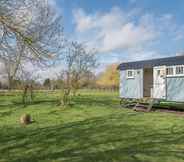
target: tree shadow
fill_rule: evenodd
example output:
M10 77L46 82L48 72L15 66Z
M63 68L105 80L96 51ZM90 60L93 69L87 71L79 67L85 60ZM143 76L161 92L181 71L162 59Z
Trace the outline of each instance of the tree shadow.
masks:
M32 102L24 104L25 103L23 103L19 100L11 100L8 102L0 103L0 118L7 117L11 115L18 110L23 109L25 109L30 106L35 106L35 109L40 108L38 109L45 108L44 104L45 105L47 106L50 105L51 107L55 107L57 104L57 100L55 99L45 99L43 100L36 100ZM39 105L41 106L38 106Z
M137 125L131 123L125 122L130 115L125 114L114 114L101 117L97 117L81 121L73 122L62 125L58 125L42 128L34 128L30 127L9 129L1 129L0 140L1 145L0 150L1 158L7 161L16 162L27 161L25 162L46 161L82 162L99 162L103 161L108 162L119 162L124 161L129 162L170 161L167 159L174 159L175 161L184 160L184 150L181 149L184 143L184 130L180 128L175 128L175 131L170 127L160 129L148 126L144 123Z
M109 107L113 108L111 107L116 107L120 108L119 102L118 98L117 98L110 96L102 96L104 97L95 96L97 97L88 95L84 96L78 96L74 98L73 99L74 102L79 105L92 106L94 105L97 106Z
M31 102L27 102L25 105L23 102L19 101L9 101L9 103L3 104L4 103L0 104L0 108L12 108L19 107L23 108L27 106L37 105L42 104L55 104L56 105L58 101L55 99L51 99L53 100L47 99L49 100L43 99L45 100L36 100Z

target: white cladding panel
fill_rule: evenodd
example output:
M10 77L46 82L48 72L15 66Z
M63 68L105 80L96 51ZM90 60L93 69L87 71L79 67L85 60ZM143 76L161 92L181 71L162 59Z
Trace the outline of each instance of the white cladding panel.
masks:
M134 71L134 73L133 77L129 78L127 76L127 71L129 70L124 70L120 71L120 97L123 98L142 98L143 96L143 70L141 69L132 70Z
M159 67L154 67L153 70L154 79L153 84L153 98L164 99L166 99L166 66L157 66Z

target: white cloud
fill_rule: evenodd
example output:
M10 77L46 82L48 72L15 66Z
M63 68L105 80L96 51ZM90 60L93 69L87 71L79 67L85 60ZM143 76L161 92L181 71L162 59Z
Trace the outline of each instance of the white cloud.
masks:
M77 31L82 32L90 29L94 26L93 22L93 18L94 17L85 15L84 11L81 9L79 9L73 12L75 20L77 27L76 26L77 30Z
M124 62L128 61L143 60L149 59L158 58L164 57L164 54L160 54L158 51L150 50L142 48L137 48L133 49L129 49L128 52L127 50L128 56L124 58L125 61Z
M124 25L119 29L117 30L111 30L107 31L104 35L101 51L104 52L112 51L118 49L126 49L134 47L140 45L146 41L147 41L151 40L155 38L155 34L154 31L149 31L148 29L141 25L136 27L133 23L128 23Z
M173 15L168 13L160 15L156 15L152 13L148 13L142 12L138 9L133 9L126 12L118 7L113 7L110 11L106 12L95 12L90 14L86 12L82 9L77 9L73 11L75 27L75 31L74 35L78 41L86 43L90 47L95 48L101 53L109 53L107 54L115 53L119 53L119 55L124 55L124 58L134 59L141 58L153 58L154 56L161 57L159 53L159 46L163 43L164 45L167 41L175 41L183 39L184 27L177 24Z
M62 13L62 9L58 4L59 0L58 2L58 0L48 0L48 4L56 11L58 15L61 15ZM63 1L61 0L60 0L61 3Z
M91 29L101 28L104 26L106 26L106 29L118 28L121 27L122 23L124 23L125 20L123 20L129 16L123 16L124 14L119 8L115 7L113 8L112 8L110 12L106 13L103 13L97 12L93 14L89 14L87 15L83 9L78 9L73 11L74 19L74 23L75 21L77 31L82 32L84 32Z
M155 39L157 35L157 32L151 24L146 23L146 21L141 19L136 22L136 21L132 19L136 12L133 9L131 12L125 13L123 11L116 7L115 7L110 10L110 12L104 13L100 13L88 14L83 11L85 10L80 9L76 10L73 12L74 16L74 21L76 25L76 34L79 40L82 41L86 42L91 46L96 48L101 52L113 52L117 50L122 50L136 47L141 45L145 43L146 42L151 41Z

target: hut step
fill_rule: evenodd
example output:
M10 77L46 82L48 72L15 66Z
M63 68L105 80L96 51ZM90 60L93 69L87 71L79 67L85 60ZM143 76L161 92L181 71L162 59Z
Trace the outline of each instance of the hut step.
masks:
M143 104L137 103L134 108L147 108L147 105Z
M152 108L154 103L154 100L152 100L147 104L141 103L137 103L134 107L133 109L136 111L139 109L144 109L149 112L149 110L150 112Z

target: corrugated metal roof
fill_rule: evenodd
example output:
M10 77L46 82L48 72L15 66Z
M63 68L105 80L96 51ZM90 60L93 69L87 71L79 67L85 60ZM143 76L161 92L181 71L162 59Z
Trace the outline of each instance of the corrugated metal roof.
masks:
M168 66L175 65L180 65L184 64L184 55L180 56L178 56L172 57L162 58L149 60L145 60L139 61L129 62L121 63L118 67L119 70L134 69L151 68L156 66L160 66L164 65Z

